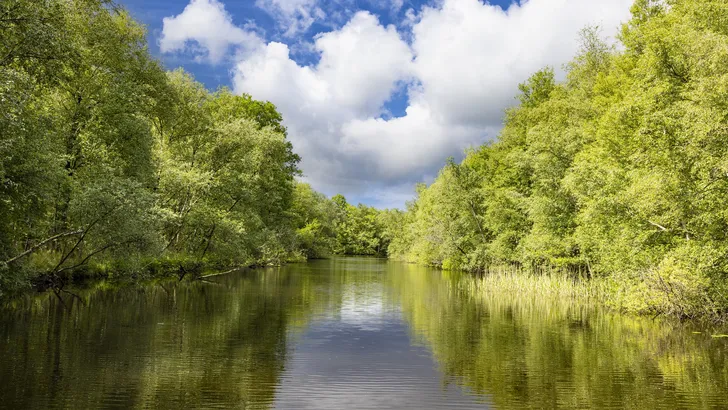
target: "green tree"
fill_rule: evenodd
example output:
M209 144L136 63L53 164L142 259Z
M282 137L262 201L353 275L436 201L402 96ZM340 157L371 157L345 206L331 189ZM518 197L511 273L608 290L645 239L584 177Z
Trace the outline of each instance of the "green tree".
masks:
M1 255L8 266L2 276L4 281L23 280L25 267L46 272L52 280L87 263L94 255L132 253L155 246L157 239L151 208L153 172L152 153L153 140L147 118L156 111L154 98L164 84L164 75L158 63L149 57L144 40L144 30L123 11L101 1L54 1L34 2L18 0L3 4L0 33L3 45L0 69L8 80L2 87L3 125L1 133L3 189L0 193L3 210Z
M600 39L598 27L582 30L582 49L566 67L566 81L556 83L553 69L540 70L520 86L519 105L506 112L505 125L497 141L470 152L461 164L448 163L431 186L418 189L418 195L390 242L390 255L452 269L481 270L504 263L534 270L558 268L575 275L607 277L613 289L612 305L629 311L673 314L686 317L723 312L728 308L728 219L728 180L726 118L728 10L724 1L671 0L665 1L638 0L632 8L633 18L624 25L619 38L624 49L613 48Z

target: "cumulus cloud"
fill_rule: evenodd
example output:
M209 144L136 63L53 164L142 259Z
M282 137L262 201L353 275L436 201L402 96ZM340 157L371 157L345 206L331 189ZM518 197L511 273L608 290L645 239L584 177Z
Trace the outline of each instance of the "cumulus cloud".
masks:
M164 17L162 33L159 42L161 53L180 52L191 52L199 60L205 59L213 63L219 63L227 54L232 46L250 50L263 45L263 41L254 32L246 30L233 24L231 16L226 12L223 4L216 0L192 0L178 16Z
M416 54L415 73L422 84L422 96L434 110L451 123L462 124L496 125L500 122L504 109L512 103L517 85L539 69L549 65L557 69L572 58L578 50L578 32L587 25L602 25L606 35L613 35L621 21L627 18L632 0L531 0L520 5L514 3L507 10L475 0L446 0L440 8L427 7L420 13L418 22L413 27L413 48Z
M340 30L318 35L314 43L314 50L321 56L317 66L300 66L290 58L288 45L276 42L270 43L239 63L235 70L234 83L238 91L252 93L261 98L268 98L290 111L293 116L314 117L319 113L337 112L336 118L340 119L339 115L352 116L376 115L380 112L383 104L389 99L399 80L406 79L411 71L412 55L408 45L402 40L393 26L383 27L376 17L367 12L359 12Z
M431 171L434 164L443 164L445 157L459 155L469 145L476 143L486 137L488 131L495 131L445 122L429 106L422 102L415 102L406 109L406 116L385 120L381 118L355 119L342 125L341 150L346 156L365 158L368 165L367 175L381 180L394 182L403 179L421 178L427 171Z
M284 36L291 37L301 32L307 31L312 24L317 20L325 20L326 14L317 4L316 0L256 0L256 5L266 11L277 20L279 25L284 28Z
M329 194L339 192L356 196L368 191L378 204L388 191L391 198L401 199L412 193L411 184L433 177L449 155L459 156L464 148L494 138L501 126L504 110L514 103L518 84L540 68L551 66L558 69L578 51L578 31L588 25L601 24L605 36L613 36L621 22L629 18L630 0L532 0L515 3L505 10L478 0L440 0L433 6L407 11L399 27L385 26L370 12L357 12L343 27L315 36L311 51L320 58L314 65L296 63L287 44L271 42L256 48L240 59L233 69L234 90L275 103L283 114L294 147L303 157L302 168L310 183ZM317 6L315 0L257 0L257 4L295 25L294 32L306 29L308 22L320 18L311 14ZM392 119L385 109L389 100L402 91L409 97L404 116ZM219 4L213 0L193 0L189 7L196 3ZM240 38L239 32L233 27L230 31Z
M341 29L317 36L313 46L321 58L315 66L300 66L291 59L289 49L285 44L273 42L239 63L235 69L234 86L236 91L249 93L256 98L269 100L275 103L283 114L289 128L289 134L297 150L304 159L303 168L305 173L316 182L326 179L325 184L342 188L358 184L356 172L347 172L352 167L360 170L370 167L370 162L353 151L350 156L342 156L342 127L349 122L379 116L385 103L410 75L412 56L409 46L403 41L393 26L383 27L376 17L367 12L359 12Z

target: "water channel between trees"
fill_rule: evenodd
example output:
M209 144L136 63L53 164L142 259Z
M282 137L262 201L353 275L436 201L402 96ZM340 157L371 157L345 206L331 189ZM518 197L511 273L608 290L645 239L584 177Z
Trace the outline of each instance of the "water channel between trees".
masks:
M0 408L221 408L340 409L621 408L725 408L728 404L728 339L715 337L693 325L630 317L564 300L542 300L516 295L482 296L470 292L471 275L439 271L375 258L339 258L273 268L237 272L200 281L167 281L118 288L102 281L63 294L63 303L52 293L29 296L0 309Z

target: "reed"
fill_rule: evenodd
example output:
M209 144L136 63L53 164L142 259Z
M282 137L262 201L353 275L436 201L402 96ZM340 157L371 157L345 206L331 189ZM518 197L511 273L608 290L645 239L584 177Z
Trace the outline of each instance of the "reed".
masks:
M556 269L536 272L516 267L496 267L488 269L485 273L473 276L471 280L463 281L462 285L468 287L471 292L482 295L495 294L509 294L524 297L534 297L594 303L605 303L609 297L608 285L603 280L596 278L588 279L574 276Z

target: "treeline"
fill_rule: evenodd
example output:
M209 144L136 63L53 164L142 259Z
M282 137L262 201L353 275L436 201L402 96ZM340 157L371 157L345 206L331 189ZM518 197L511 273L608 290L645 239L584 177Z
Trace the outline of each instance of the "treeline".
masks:
M0 292L36 285L59 287L72 275L109 275L175 272L181 275L207 267L278 264L337 252L379 254L387 245L370 236L357 237L361 224L371 224L371 208L350 206L342 199L334 202L297 181L299 159L288 142L280 114L271 103L257 101L246 95L238 96L225 89L211 93L184 71L166 72L147 50L144 29L119 7L105 0L8 0L0 4ZM335 228L340 225L353 229L338 242Z
M304 256L309 259L323 258L334 255L351 255L387 257L390 242L397 228L397 222L402 218L403 212L397 209L381 210L362 204L356 206L349 204L343 195L336 195L331 199L311 189L308 184L298 183L296 190L296 199L293 213L299 218L296 222L297 234Z
M610 287L611 303L620 309L644 313L665 313L687 317L725 312L728 307L728 4L723 0L637 0L632 9L632 17L619 33L620 46L612 47L600 40L598 28L584 30L582 50L568 66L565 81L556 81L553 69L540 70L520 86L519 105L507 111L504 127L497 141L469 152L462 163L449 162L431 186L419 186L416 200L409 204L401 227L392 238L389 250L393 257L447 268L486 271L504 265L520 267L531 274L556 269L575 276L603 279Z

